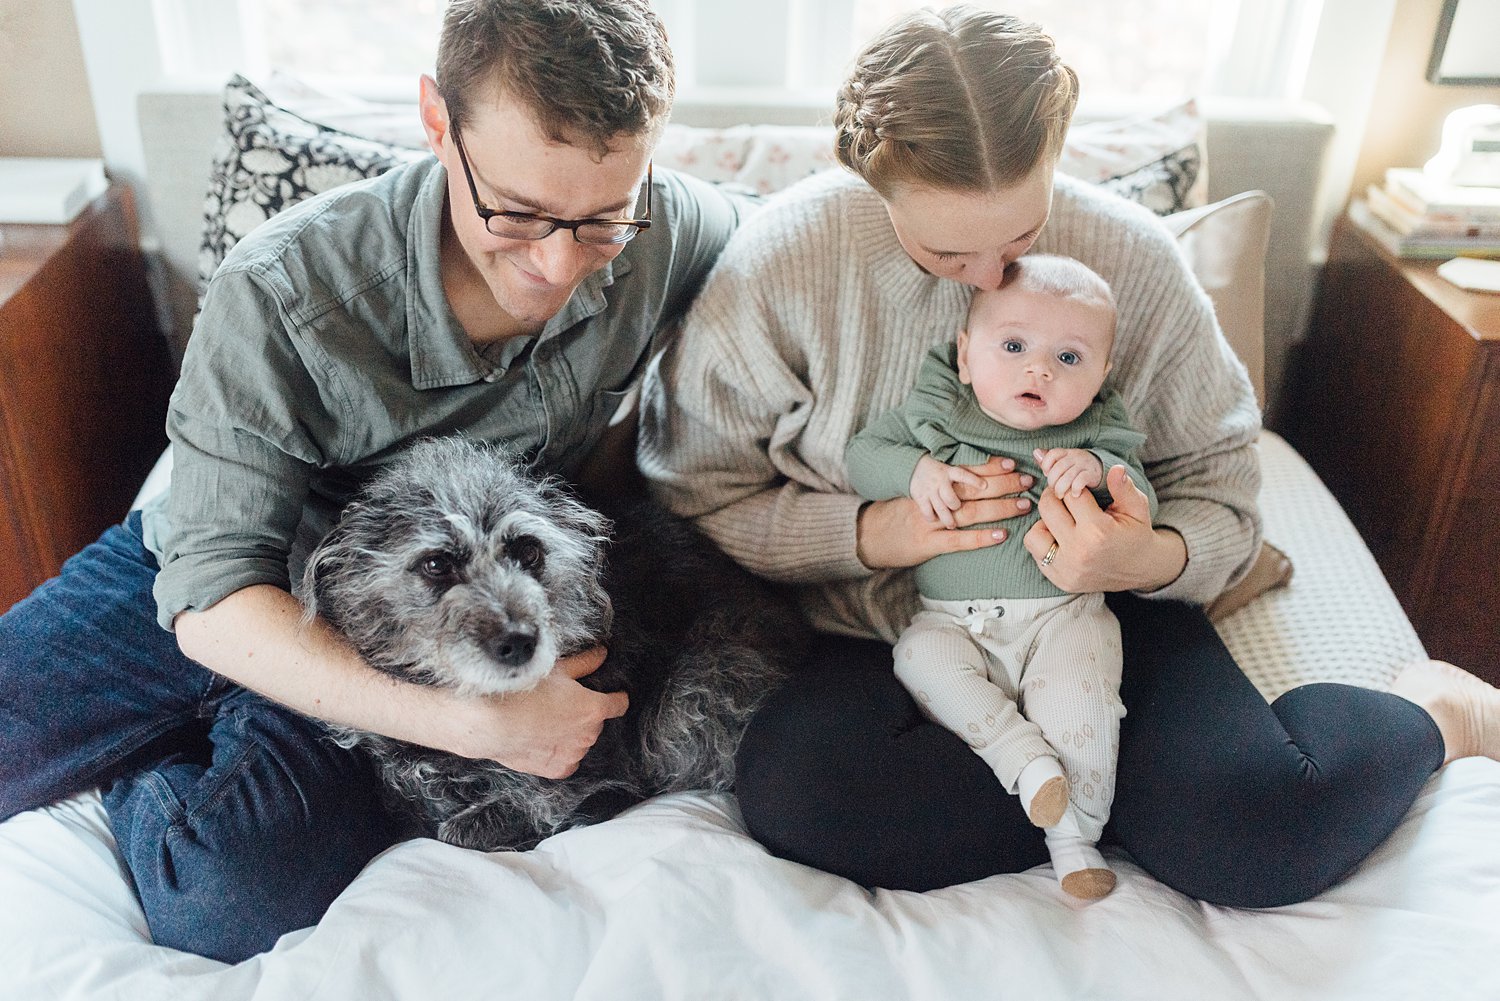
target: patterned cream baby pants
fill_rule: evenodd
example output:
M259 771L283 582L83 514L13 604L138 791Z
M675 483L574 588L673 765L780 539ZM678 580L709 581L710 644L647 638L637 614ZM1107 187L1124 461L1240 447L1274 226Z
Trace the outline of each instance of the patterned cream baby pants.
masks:
M961 736L992 769L1010 794L1017 792L1017 777L1028 762L1043 754L1057 757L1069 779L1071 803L1085 838L1097 841L1107 820L1113 796L1120 721L1125 711L1118 695L1122 659L1119 623L1099 593L1046 598L943 601L927 599L895 647L895 673L927 716Z

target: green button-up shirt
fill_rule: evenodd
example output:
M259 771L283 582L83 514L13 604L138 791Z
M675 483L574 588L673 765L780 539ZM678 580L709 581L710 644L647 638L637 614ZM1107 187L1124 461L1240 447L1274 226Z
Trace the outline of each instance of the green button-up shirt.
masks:
M174 464L170 491L144 511L146 539L162 566L155 585L159 622L167 629L182 610L202 610L241 588L263 582L287 588L302 559L362 482L415 438L457 433L509 445L545 471L573 474L633 386L666 329L684 312L739 219L740 205L701 181L666 170L655 171L654 225L601 270L588 277L538 335L512 338L481 351L471 342L448 305L438 265L446 171L431 157L312 199L269 220L236 246L210 283L167 414Z

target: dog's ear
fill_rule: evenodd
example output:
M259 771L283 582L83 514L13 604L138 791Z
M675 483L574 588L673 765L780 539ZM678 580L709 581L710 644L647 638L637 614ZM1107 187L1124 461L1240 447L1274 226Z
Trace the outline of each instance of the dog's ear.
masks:
M611 520L600 512L584 503L570 490L555 481L548 481L542 485L542 496L548 507L548 516L565 529L589 538L600 547L609 541L613 527Z
M304 606L304 620L310 622L320 611L324 604L322 600L328 580L346 567L349 548L347 544L350 522L362 512L362 506L358 502L347 505L334 528L321 540L307 559L296 594Z

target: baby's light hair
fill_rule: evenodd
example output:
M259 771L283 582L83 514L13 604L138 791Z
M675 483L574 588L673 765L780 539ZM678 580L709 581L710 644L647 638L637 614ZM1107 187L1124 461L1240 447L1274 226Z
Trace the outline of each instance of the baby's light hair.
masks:
M1051 254L1032 254L1019 258L1008 266L1002 280L1001 289L1013 287L1067 299L1116 307L1115 297L1108 283L1096 272L1075 258Z
M1096 272L1075 258L1050 254L1028 254L1007 265L1000 286L994 290L979 290L972 296L968 322L972 323L976 312L982 303L1009 290L1025 290L1065 300L1106 307L1117 313L1116 299L1108 283Z

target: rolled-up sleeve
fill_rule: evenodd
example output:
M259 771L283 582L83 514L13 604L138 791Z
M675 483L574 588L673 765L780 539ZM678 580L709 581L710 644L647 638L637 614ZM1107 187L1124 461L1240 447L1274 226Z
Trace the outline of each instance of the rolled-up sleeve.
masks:
M308 493L311 470L329 460L317 446L337 424L335 396L309 372L309 361L288 331L279 296L249 269L217 275L195 327L166 419L174 460L161 565L155 587L159 623L169 630L178 612L205 609L244 587L263 583L289 589L288 557Z

